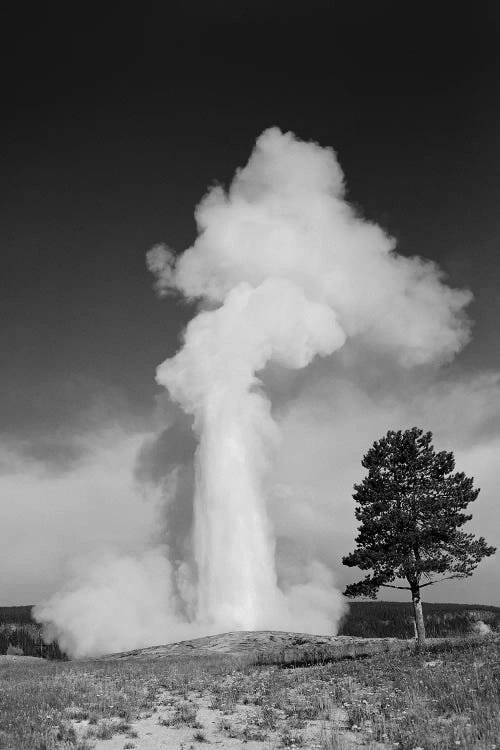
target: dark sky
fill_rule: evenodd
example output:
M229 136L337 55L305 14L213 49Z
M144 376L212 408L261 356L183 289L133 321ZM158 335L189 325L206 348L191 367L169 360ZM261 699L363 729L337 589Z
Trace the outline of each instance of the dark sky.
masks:
M335 148L346 173L350 199L398 238L401 253L421 254L439 261L454 286L469 286L476 296L470 312L476 321L474 341L460 357L459 367L488 369L500 367L497 326L500 312L499 211L499 57L500 15L498 3L304 2L219 1L207 3L143 3L112 10L87 4L38 7L34 14L25 6L7 12L1 23L3 40L1 230L2 255L0 405L4 432L19 435L66 423L97 392L141 415L152 408L155 366L173 351L187 310L155 298L144 260L145 251L161 240L182 251L194 238L193 208L213 180L228 182L237 166L245 164L257 135L271 124Z

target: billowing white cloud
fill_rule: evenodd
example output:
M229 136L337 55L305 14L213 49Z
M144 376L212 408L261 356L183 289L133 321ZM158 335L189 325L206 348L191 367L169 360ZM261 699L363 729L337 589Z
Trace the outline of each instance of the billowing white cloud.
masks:
M136 555L113 555L104 551L97 560L90 560L73 568L67 584L44 604L36 608L36 616L39 620L50 624L46 631L47 639L56 638L63 650L75 657L97 654L118 652L150 644L158 644L187 637L190 630L189 625L178 617L175 594L172 588L172 570L164 550L160 547L154 547ZM201 635L201 631L191 628L191 635Z
M2 500L2 522L0 526L0 565L2 570L0 600L4 603L30 603L39 601L66 578L68 563L77 559L92 560L104 550L117 553L139 551L151 543L151 532L158 514L157 496L146 497L134 484L133 469L138 450L144 439L144 433L130 433L115 429L108 429L79 439L80 461L69 470L55 470L51 462L48 469L43 462L30 459L13 444L0 444L0 496Z
M157 288L164 292L175 289L189 298L201 298L219 305L242 283L256 289L269 279L290 281L310 299L334 311L341 327L348 337L361 336L365 346L392 353L404 366L452 359L468 340L470 327L462 312L472 297L468 291L451 289L443 282L442 273L435 263L419 257L408 258L395 253L395 241L377 225L361 218L345 200L343 174L333 150L296 139L293 135L271 127L260 136L248 164L237 172L227 194L220 186L211 189L195 211L199 234L195 244L176 259L171 250L157 245L148 255L149 268L157 275Z

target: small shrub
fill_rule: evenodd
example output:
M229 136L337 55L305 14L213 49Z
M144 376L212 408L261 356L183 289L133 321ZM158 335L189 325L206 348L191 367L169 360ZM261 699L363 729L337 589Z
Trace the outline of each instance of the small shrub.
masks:
M103 740L111 739L115 733L115 727L114 723L108 720L102 719L96 724L95 728L89 729L88 736Z
M303 729L306 725L306 720L299 715L291 715L287 720L288 727L291 729Z
M203 732L199 731L193 735L194 742L195 741L200 743L204 743L208 741Z
M89 718L89 712L86 710L80 707L72 705L65 709L65 714L68 719L76 722L80 722L85 720Z
M127 721L123 719L120 720L120 721L114 724L114 729L115 733L118 733L129 734L131 729L131 724Z
M266 731L262 728L251 724L246 724L243 728L237 735L243 742L255 741L262 742L267 739L267 735Z
M239 737L239 730L236 729L230 720L223 716L218 723L218 730L225 733L231 738L235 738Z
M75 744L77 738L75 729L70 722L61 722L57 728L55 736L55 740L60 743Z
M287 727L282 733L280 737L280 747L304 747L304 740L303 736L299 733L295 732L291 732Z
M259 707L258 721L259 725L265 728L270 729L274 729L276 725L277 719L278 717L276 709L272 706L266 704Z

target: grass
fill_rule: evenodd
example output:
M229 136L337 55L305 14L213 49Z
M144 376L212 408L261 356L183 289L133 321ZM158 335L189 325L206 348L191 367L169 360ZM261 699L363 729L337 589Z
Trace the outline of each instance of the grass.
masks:
M261 666L274 665L287 668L321 665L333 662L354 659L358 660L372 656L380 651L380 644L384 643L384 652L389 653L398 653L411 650L411 641L391 639L385 641L348 638L345 643L337 643L332 646L326 644L313 647L301 638L297 638L291 644L286 647L260 653L255 657L254 664Z
M465 639L447 642L431 648L423 655L401 654L397 659L380 655L361 661L354 660L305 670L296 670L296 682L302 685L302 692L310 697L307 702L312 713L316 707L318 715L326 708L321 698L327 694L343 708L345 727L354 733L358 741L368 746L377 742L383 742L400 750L412 750L418 746L426 750L447 750L451 748L500 748L500 656L498 639L478 640ZM343 747L337 723L324 741L325 748Z
M55 750L63 746L78 747L72 722L87 719L94 734L107 731L105 721L112 723L113 732L120 731L120 720L129 721L153 709L159 692L166 689L181 694L190 686L210 683L221 678L226 674L228 666L223 660L207 657L173 660L132 660L61 662L33 661L20 657L14 662L1 663L0 671L0 746L17 750Z
M425 653L383 653L362 659L353 658L285 669L278 658L267 658L267 665L258 656L245 660L227 656L50 663L19 659L1 665L0 677L0 747L18 750L83 750L91 745L78 738L74 722L88 720L89 738L105 738L122 731L126 739L133 738L130 722L143 715L152 715L158 703L169 710L168 726L190 726L198 730L196 696L208 695L211 707L220 712L220 730L228 736L265 741L274 732L280 747L307 747L307 733L312 727L320 731L323 750L343 750L354 743L375 748L377 742L398 750L458 750L500 750L500 640L496 638L456 639L432 645ZM236 725L233 714L245 715L244 726ZM201 743L205 733L199 730L192 738Z
M178 703L175 706L173 714L169 717L160 717L158 721L161 725L166 726L178 727L183 726L189 726L197 729L203 726L197 721L197 708L195 704L189 701L183 701Z

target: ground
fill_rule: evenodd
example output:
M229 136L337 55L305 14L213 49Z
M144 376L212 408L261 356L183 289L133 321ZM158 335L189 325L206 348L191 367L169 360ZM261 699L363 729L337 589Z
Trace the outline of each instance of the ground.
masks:
M433 642L426 653L414 654L406 641L378 641L380 652L369 655L370 642L350 639L331 643L297 634L224 634L223 636L94 660L65 663L49 663L18 656L0 661L1 690L0 747L18 750L94 749L99 750L145 750L201 748L209 743L223 750L238 748L249 750L298 747L337 750L353 748L424 750L459 748L500 749L500 640L494 637Z

